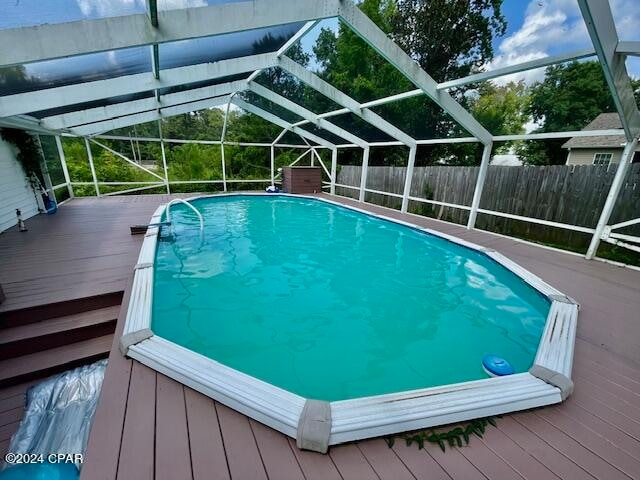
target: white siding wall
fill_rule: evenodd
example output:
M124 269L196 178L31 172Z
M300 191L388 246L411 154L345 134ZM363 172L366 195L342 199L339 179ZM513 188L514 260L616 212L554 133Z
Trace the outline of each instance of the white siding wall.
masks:
M617 149L613 148L600 148L592 149L574 148L568 153L566 165L592 165L595 153L612 153L612 158L611 163L619 163L623 149L621 148Z
M21 166L16 159L14 147L0 139L0 232L4 231L17 223L16 218L15 210L20 208L24 220L38 214L38 207L35 196L26 179L25 174Z

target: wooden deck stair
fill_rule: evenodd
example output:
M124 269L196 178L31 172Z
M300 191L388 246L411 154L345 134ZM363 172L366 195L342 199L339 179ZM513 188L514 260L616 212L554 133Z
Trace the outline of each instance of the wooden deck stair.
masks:
M106 357L110 350L123 292L113 292L108 294L39 306L21 310L0 313L0 388L9 386L40 378Z

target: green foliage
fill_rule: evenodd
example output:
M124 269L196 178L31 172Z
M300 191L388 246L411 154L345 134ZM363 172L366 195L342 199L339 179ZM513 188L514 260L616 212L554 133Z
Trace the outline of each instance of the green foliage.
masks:
M530 90L530 100L525 112L531 116L533 120L544 125L535 132L569 131L582 129L599 114L605 112L615 112L615 106L599 63L595 61L575 62L547 67L544 80L533 85ZM563 164L566 160L566 151L561 146L567 139L542 142L528 142L521 144L516 150L527 164L541 165L550 164ZM640 95L640 81L633 80L637 102Z
M440 432L433 430L413 432L401 435L408 447L415 443L419 449L423 449L426 441L438 445L443 452L446 450L446 444L450 447L468 445L470 440L473 435L482 438L488 425L497 426L495 419L492 417L471 420L466 426L460 426L444 432ZM391 449L395 443L395 436L390 436L385 439Z
M502 0L410 0L406 1L364 0L359 6L371 19L437 80L441 81L456 76L463 76L476 70L493 57L492 37L504 34L506 23L501 13ZM345 91L361 102L416 88L403 75L347 27L342 24L336 37L329 29L322 32L313 50L322 69L320 73L328 82ZM379 107L377 110L384 118L416 138L435 138L463 133L456 123L425 95ZM455 154L459 151L459 146L423 148L422 153L437 152L434 158ZM376 138L381 133L371 126L363 137ZM465 101L464 92L470 87L465 87L453 92L461 101ZM384 149L375 149L371 156L384 155Z
M547 67L545 79L531 87L531 99L528 111L536 122L544 122L543 131L579 130L596 117L599 113L616 111L600 66L598 62L590 61L588 62L574 62Z
M95 145L91 147L97 179L101 182L137 182L156 181L156 178L128 164L110 152ZM70 139L64 138L63 147L71 182L93 182L92 176L84 141L80 139ZM76 185L73 192L78 196L86 196L95 195L94 185ZM129 185L125 186L100 186L100 192L104 193L131 188L136 185Z
M43 154L35 136L23 130L8 128L2 128L0 131L0 137L17 148L18 152L16 157L18 161L22 166L25 172L27 177L31 177L35 175L42 184L43 182L40 166L40 164L43 159Z
M170 180L218 180L222 178L221 157L220 147L197 144L182 144L170 148L167 156L168 170Z
M491 133L495 135L521 134L525 132L525 125L529 119L528 111L530 99L529 91L523 81L516 83L511 82L504 86L497 86L489 82L482 84L478 90L478 96L471 101L470 109L475 118ZM499 148L504 151L508 150L509 144L502 144Z

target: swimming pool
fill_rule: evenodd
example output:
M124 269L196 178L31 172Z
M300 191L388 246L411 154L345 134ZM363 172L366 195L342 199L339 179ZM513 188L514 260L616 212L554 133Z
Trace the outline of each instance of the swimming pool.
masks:
M328 444L558 402L571 391L570 373L577 315L576 303L495 251L321 199L295 196L242 194L199 198L190 202L204 216L204 233L200 232L198 218L186 205L171 206L171 227L149 228L138 263L121 349L130 356L297 439L300 446L323 451ZM507 377L487 378L480 361L486 354L495 354L510 361L516 373ZM163 206L157 210L151 223L165 219Z

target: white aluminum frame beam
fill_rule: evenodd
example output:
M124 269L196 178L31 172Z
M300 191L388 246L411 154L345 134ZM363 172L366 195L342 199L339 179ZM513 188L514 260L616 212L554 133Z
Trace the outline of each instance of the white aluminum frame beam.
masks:
M489 143L484 146L481 163L478 174L471 206L470 213L467 225L467 229L474 229L482 194L492 153L493 144Z
M625 55L640 56L640 41L619 41L616 48L616 52Z
M123 154L92 138L91 137L90 141L113 154L122 159L134 167L145 172L146 173L155 177L161 181L165 183L165 178L148 169L137 163L133 161Z
M630 166L638 144L638 138L634 138L633 140L627 143L624 149L619 163L610 189L606 199L594 233L586 254L586 259L591 259L596 255L598 247L602 238L618 198L619 193L624 183Z
M164 180L166 188L167 194L171 193L170 189L170 185L168 173L168 166L167 161L164 141L163 136L162 123L159 119L157 123L158 127L158 131L160 139L161 153L164 175Z
M39 121L37 119L22 115L18 116L5 118L0 118L0 127L15 128L36 133L54 135L58 133L47 129L40 125Z
M270 68L278 63L274 52L256 55L234 58L217 62L200 64L163 70L161 79L156 79L152 72L76 84L36 91L0 97L0 117L4 117L44 110L123 95L154 90L201 81L214 79L252 71L258 68Z
M341 2L340 13L340 18L358 35L411 81L422 90L460 125L486 145L492 143L492 134L487 130L465 109L445 91L437 89L438 83L430 76L408 55L396 44L370 19L351 1Z
M233 98L232 101L238 107L246 111L254 114L280 127L291 131L303 137L327 148L335 148L334 144L312 133L298 127L293 126L293 125L277 116L243 100L238 98Z
M408 209L409 198L411 194L411 189L413 177L415 162L416 155L417 151L417 145L410 148L408 160L404 186L403 191L401 207L401 213L406 213Z
M552 56L517 64L472 75L436 85L438 90L446 89L464 85L475 82L485 81L511 74L573 60L585 58L596 55L594 49L587 49L574 52L569 54ZM406 99L424 95L426 93L421 89L414 89L414 90L392 95L360 104L360 108L364 109L392 103ZM326 118L339 115L353 111L347 108L343 108L321 114L322 118Z
M365 202L366 191L367 191L366 187L368 175L368 167L369 161L370 149L368 146L363 149L363 155L361 175L359 191L359 195L358 202Z
M437 84L438 90L455 88L469 84L486 81L495 78L521 72L557 64L590 57L596 55L595 49L591 48L565 54L544 57L537 59L470 75L465 77Z
M68 192L70 198L74 198L73 186L72 186L65 155L60 135L55 135L54 137L58 153L60 160L64 178L67 185Z
M505 135L494 136L494 142L501 141L532 140L557 139L565 138L584 137L611 136L625 136L625 131L621 129L606 129L604 130L584 130L576 131L554 132L537 133L525 134Z
M194 101L203 100L231 93L246 88L246 80L240 80L232 82L198 88L176 93L163 95L160 103L154 98L149 98L72 112L41 118L41 123L44 127L52 129L64 129L116 118L137 113L164 108Z
M283 55L278 58L278 66L293 75L301 81L354 114L358 116L368 123L376 127L409 147L415 145L416 141L400 129L385 120L376 113L366 108L363 108L358 102L302 66L293 60ZM348 113L344 111L341 113Z
M162 27L157 29L153 26L147 13L136 14L105 18L0 30L0 66L8 66L90 53L204 37L321 19L337 16L342 0L298 0L294 2L287 0L254 0L209 6L157 11L158 22Z
M90 144L88 138L84 138L85 147L92 176L93 184L97 197L100 197L100 191L95 168L93 160L93 157Z
M330 187L330 194L333 195L335 194L335 190L337 175L337 165L338 149L333 147L332 152L331 162Z
M340 137L363 148L369 144L366 141L326 120L319 118L316 114L288 99L254 82L249 83L249 90L260 96L305 119L318 127L326 130L331 133Z
M615 105L620 117L627 141L631 141L640 134L640 112L635 101L634 94L626 67L624 54L616 53L618 45L618 38L615 24L609 3L601 0L578 0L580 9L596 52Z
M156 110L135 114L95 123L84 125L71 129L72 133L78 136L91 136L119 128L145 123L162 119L162 118L174 116L189 112L213 107L224 104L228 101L229 96L221 96L200 101L187 103L163 108Z

